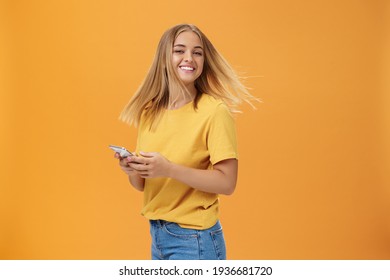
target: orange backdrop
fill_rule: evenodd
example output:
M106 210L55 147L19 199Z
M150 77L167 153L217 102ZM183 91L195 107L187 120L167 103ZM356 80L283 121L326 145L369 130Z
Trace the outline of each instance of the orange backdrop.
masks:
M221 218L225 231L229 259L390 259L390 180L389 176L390 142L390 71L389 8L387 0L251 1L136 1L115 0L51 1L37 0L33 1L1 1L1 95L0 112L1 120L0 259L148 259L150 242L147 221L139 214L142 203L142 194L132 189L107 146L111 144L122 145L134 150L136 130L118 121L118 115L144 77L151 63L159 38L165 30L175 24L186 22L197 24L241 75L248 76L246 83L263 102L254 111L248 106L243 107L244 113L237 116L240 163L237 190L232 196L222 197Z

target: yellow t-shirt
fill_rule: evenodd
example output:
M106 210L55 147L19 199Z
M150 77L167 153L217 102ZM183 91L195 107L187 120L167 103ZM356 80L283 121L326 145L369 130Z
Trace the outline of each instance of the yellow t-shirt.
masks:
M193 101L176 110L166 110L155 131L149 131L149 126L141 121L138 133L137 151L152 152L158 152L172 162L189 167L200 169L212 169L212 165L226 159L238 158L234 119L225 103L203 93L198 103L198 108L194 111ZM218 195L197 190L171 178L154 178L145 180L144 195L144 206L141 212L146 218L153 220L159 219L177 223L184 228L206 229L214 225L217 221L219 204Z

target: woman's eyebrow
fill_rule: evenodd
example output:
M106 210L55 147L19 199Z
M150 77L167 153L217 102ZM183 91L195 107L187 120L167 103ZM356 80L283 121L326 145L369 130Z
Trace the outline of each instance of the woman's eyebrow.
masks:
M175 45L173 46L175 47L187 47L183 44L177 44ZM196 46L193 48L198 48L203 49L201 46Z

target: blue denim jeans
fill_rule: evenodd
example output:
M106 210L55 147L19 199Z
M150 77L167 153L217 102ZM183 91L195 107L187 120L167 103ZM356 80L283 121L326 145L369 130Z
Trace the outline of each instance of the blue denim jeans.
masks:
M150 231L152 239L152 246L151 251L153 260L226 260L226 248L222 228L219 221L211 228L203 230L189 229L180 227L178 224L161 220L150 220Z

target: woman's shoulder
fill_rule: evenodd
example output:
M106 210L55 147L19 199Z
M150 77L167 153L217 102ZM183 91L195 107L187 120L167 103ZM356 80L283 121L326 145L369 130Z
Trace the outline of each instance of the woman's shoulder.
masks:
M201 109L205 108L206 110L215 109L221 106L226 106L225 102L223 100L219 99L216 98L206 93L203 93L200 98L198 103L198 107L202 108Z
M208 94L202 94L198 103L197 110L198 116L200 115L206 118L207 119L215 119L216 117L220 117L225 118L232 115L229 108L225 102L221 99L219 99Z

